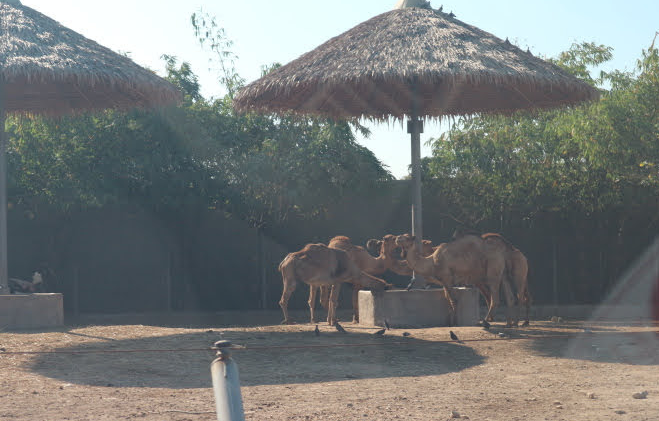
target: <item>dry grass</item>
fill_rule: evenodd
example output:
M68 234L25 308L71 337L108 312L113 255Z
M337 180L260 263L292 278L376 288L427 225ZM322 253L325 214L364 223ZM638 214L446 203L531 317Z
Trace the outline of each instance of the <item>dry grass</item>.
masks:
M4 2L0 4L0 77L4 82L2 88L4 100L3 105L8 113L19 113L60 115L87 110L115 108L149 107L177 102L181 99L181 94L173 85L146 69L139 66L126 56L118 54L71 30L35 10L23 5Z
M413 114L422 117L437 117L555 107L597 98L599 94L597 90L554 65L493 35L436 10L419 8L404 8L379 15L336 37L245 87L234 100L235 109L244 112L288 112L346 118L363 117L377 120L402 119Z

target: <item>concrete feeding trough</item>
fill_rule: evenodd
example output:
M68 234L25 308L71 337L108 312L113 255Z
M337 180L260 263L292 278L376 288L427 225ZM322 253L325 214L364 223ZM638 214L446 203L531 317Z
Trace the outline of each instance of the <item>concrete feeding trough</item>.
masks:
M4 329L13 330L51 328L64 326L63 298L62 294L56 293L38 293L36 294L28 294L0 295L0 330Z
M449 326L449 307L443 289L418 290L390 290L382 292L359 291L359 304L360 323L369 326L384 326L385 318L391 327L398 328L441 327ZM460 326L474 326L478 324L480 319L479 296L478 289L461 287L451 289L457 307L455 325Z

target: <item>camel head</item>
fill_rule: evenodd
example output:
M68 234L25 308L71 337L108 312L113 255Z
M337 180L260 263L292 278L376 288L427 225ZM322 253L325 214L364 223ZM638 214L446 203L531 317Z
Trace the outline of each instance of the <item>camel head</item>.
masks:
M370 252L374 254L377 254L381 252L381 248L383 243L381 240L371 239L369 239L366 244L366 249Z
M407 253L410 249L414 247L416 241L416 237L412 235L408 234L403 234L396 237L395 238L395 244L403 249L403 253L407 254Z
M382 242L381 249L381 254L387 259L400 259L402 254L400 249L396 242L396 236L390 234L383 237Z

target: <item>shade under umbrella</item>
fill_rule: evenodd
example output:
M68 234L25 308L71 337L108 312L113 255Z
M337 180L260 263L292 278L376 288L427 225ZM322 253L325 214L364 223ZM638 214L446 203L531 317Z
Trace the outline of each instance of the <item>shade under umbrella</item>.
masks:
M426 0L401 0L393 11L384 13L364 22L250 84L240 91L233 102L238 112L266 112L307 114L340 118L365 118L375 120L403 119L409 117L408 130L412 138L412 177L413 181L412 232L422 241L420 139L423 128L421 118L490 113L506 113L521 109L539 109L571 104L598 98L598 91L559 68L491 34L456 19L453 14L432 9Z
M75 32L31 8L22 5L19 0L0 1L0 125L0 237L0 294L8 292L7 276L6 183L6 137L4 131L5 113L60 115L111 108L116 109L143 108L174 103L180 100L182 96L175 86L150 71L139 66L125 56L118 54Z

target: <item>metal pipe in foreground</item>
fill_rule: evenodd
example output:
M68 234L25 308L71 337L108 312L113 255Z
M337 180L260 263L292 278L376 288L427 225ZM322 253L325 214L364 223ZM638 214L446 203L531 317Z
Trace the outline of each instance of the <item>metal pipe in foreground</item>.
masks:
M231 342L224 340L215 343L213 349L217 350L217 358L211 363L211 371L216 407L218 421L244 421L244 414L240 386L238 367L231 357L230 352Z

